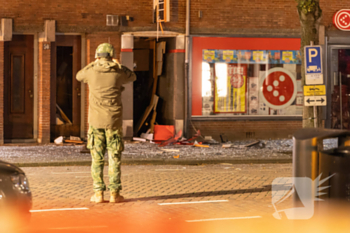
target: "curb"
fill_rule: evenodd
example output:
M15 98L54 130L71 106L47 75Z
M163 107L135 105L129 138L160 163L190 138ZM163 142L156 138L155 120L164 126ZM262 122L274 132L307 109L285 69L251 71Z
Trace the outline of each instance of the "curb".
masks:
M275 164L288 163L292 163L292 158L279 158L275 159L221 159L199 160L193 160L187 159L189 160L183 159L182 160L176 159L122 159L121 164L124 165L195 165L218 164L226 163L233 164ZM22 167L43 167L66 166L91 166L91 161L67 161L63 162L45 162L23 163L12 163L17 166ZM105 161L105 166L107 166L109 162Z

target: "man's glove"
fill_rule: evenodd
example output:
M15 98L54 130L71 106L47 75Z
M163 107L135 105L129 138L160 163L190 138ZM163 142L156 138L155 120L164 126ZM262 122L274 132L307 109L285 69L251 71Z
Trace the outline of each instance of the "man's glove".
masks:
M121 65L117 59L113 58L113 60L112 58L113 62L117 64L120 70L122 68Z

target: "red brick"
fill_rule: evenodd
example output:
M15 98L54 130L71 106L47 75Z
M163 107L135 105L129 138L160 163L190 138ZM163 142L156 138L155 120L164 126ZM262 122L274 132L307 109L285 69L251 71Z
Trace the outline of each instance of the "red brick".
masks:
M38 141L42 143L50 143L50 94L51 62L51 50L44 50L42 45L48 42L39 42L39 69L38 88L39 92L38 99L38 122L39 120L38 129Z

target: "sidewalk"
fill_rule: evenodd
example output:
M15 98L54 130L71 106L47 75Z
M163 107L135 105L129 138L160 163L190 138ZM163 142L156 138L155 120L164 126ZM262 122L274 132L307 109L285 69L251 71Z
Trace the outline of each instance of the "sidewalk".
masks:
M149 164L158 165L193 165L208 164L229 163L233 164L260 163L292 163L292 151L293 143L292 139L281 139L279 140L261 140L259 144L244 149L232 148L222 148L222 144L212 145L208 148L204 148L189 146L175 145L162 147L158 147L158 145L147 142L143 143L125 142L125 150L122 157L122 164L135 165ZM6 144L0 147L0 160L10 162L22 167L45 166L72 166L74 165L87 166L91 165L91 158L89 153L80 153L85 146L79 145L61 145L49 144L45 145L37 144ZM336 146L337 141L329 139L324 142L324 149ZM256 140L247 140L232 142L233 146L246 145ZM108 162L107 155L105 157L106 164Z
M125 142L125 150L123 153L122 164L152 164L193 165L206 164L229 163L233 164L256 163L292 163L292 147L293 143L292 139L282 139L280 140L263 140L257 145L242 149L236 148L222 148L222 144L212 145L208 148L204 148L189 146L175 145L162 147L158 147L158 145L147 142L143 143ZM37 144L6 144L0 147L0 160L10 162L22 167L39 166L55 166L84 165L89 166L91 163L91 158L89 153L81 153L84 146L80 145L61 145L49 144L45 145ZM245 145L255 140L248 140L246 141L238 141L231 143L236 146Z

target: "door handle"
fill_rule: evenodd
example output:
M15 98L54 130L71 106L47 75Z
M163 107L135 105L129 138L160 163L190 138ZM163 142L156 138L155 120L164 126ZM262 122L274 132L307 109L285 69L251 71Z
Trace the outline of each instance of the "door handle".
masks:
M338 77L337 72L334 72L334 84L335 86L338 85Z

